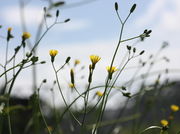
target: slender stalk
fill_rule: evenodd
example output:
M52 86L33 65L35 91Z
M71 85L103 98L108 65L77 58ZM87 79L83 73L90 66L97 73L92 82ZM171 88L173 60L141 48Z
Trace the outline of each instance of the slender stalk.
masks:
M101 105L100 109L101 109L99 114L98 117L95 128L93 132L93 134L95 134L96 131L99 124L100 120L102 117L100 116L102 116L104 111L102 110L105 108L103 108L105 104L104 104L106 99L106 95L105 95L107 91L108 85L109 81L110 83L109 75L108 73L108 75L105 86L104 94ZM110 68L112 68L116 55L120 45L123 31L124 25L124 24L123 22L121 28L120 33L119 40L116 48L112 59L111 61Z
M91 82L90 80L88 86L86 90L87 92L86 91L84 99L85 103L84 112L82 124L82 128L83 128L86 116L87 112L87 108L89 97L89 91L91 83ZM89 77L91 77L91 79L94 71L94 69L91 71L90 69Z
M128 98L125 102L123 108L119 108L119 112L120 111L117 117L116 115L116 119L117 118L123 117L122 116L129 102L130 98ZM131 88L131 87L135 79L135 76L138 74L142 67L140 68L138 68L136 72L135 72L130 81L131 81L129 85L131 85L128 87L130 92ZM108 131L108 133L111 133L114 129L116 127L117 123L116 122L113 126L112 125ZM132 131L132 133L133 133L133 132Z
M49 134L52 134L48 127L48 125L44 116L40 105L39 92L40 88L39 87L38 94L38 105L40 113L41 116L46 127ZM41 84L42 86L42 83ZM40 87L41 87L41 86L40 85Z
M122 40L121 43L132 40L136 39L141 37L143 35L140 35L130 38Z
M84 92L80 94L82 95L80 95L73 100L65 110L62 114L61 113L60 120L61 120L70 107L82 96L85 94L86 94L87 91ZM92 88L90 88L89 91L95 89L96 87ZM102 87L102 86L101 85L101 87Z
M112 67L116 56L120 46L123 32L124 28L124 26L129 17L130 17L131 13L130 12L123 23L120 17L118 12L116 11L119 21L120 19L121 24L121 28L120 32L119 39L117 46L114 52L112 60L111 59L110 69L110 71ZM104 95L102 101L100 109L101 109L99 114L98 117L97 122L95 128L93 132L93 134L95 134L96 131L99 124L102 119L103 113L104 115L104 110L102 109L105 109L108 96ZM109 72L108 75L105 86L104 94L106 94L108 86L108 83L111 81L109 77Z
M56 131L59 131L59 127L58 123L59 125L59 120L56 108L55 101L55 96L53 88L51 90L52 96L53 110L54 114L54 118L56 122L56 127L58 130Z
M12 134L12 128L10 115L9 111L10 113L9 104L9 96L8 94L8 99L7 104L8 110L7 114L8 118L8 124L9 134Z
M17 77L23 67L23 65L22 65L16 74L13 78L13 79L9 88L8 95L7 107L9 108L10 92L11 94L12 88ZM8 123L9 129L9 133L12 134L12 128L11 124L10 113L9 114L10 110L8 110L8 116L7 114L8 118Z
M39 44L40 42L47 33L56 23L53 23L51 26L46 29L46 30L35 44L32 48L30 53L34 52L34 51Z
M52 61L52 63L53 69L55 73L56 80L58 85L58 88L62 97L63 100L66 107L68 107L68 105L66 101L61 88L60 85L58 77L57 72L53 63ZM81 124L79 121L69 109L68 110L69 112L72 116L77 122L80 126Z
M6 53L5 60L5 64L3 68L4 68L5 79L5 83L4 90L3 89L4 93L5 93L7 85L8 78L7 77L7 67L6 69L7 65L8 53L9 40L8 42L7 40L6 49Z

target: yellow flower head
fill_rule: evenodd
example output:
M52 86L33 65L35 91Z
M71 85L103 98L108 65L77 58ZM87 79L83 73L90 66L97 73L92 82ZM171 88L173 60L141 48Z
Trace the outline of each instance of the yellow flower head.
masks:
M168 121L163 119L163 120L160 121L162 125L163 126L167 126L168 125Z
M52 131L54 129L50 126L47 127L48 131Z
M14 37L11 33L12 29L13 28L9 27L7 33L7 40L8 42L11 38L15 38Z
M112 74L117 71L119 70L114 66L110 67L111 66L107 66L106 68L108 72L108 73Z
M117 71L118 69L116 67L112 66L113 67L107 66L106 69L109 74L109 79L113 79L112 78L113 73Z
M175 105L171 105L170 108L173 112L175 112L179 111L179 106Z
M80 60L76 59L74 63L75 66L79 64L80 64Z
M10 26L8 29L9 34L12 30L12 28Z
M96 55L90 55L90 59L92 63L92 69L94 69L96 64L96 63L102 58Z
M51 62L55 62L54 61L55 56L59 53L58 52L57 50L51 50L50 49L49 54L51 57Z
M102 97L103 95L103 93L99 91L97 91L96 94L97 96Z
M27 32L24 32L22 36L23 40L25 40L31 37L31 34Z
M55 57L58 53L58 51L56 50L50 50L49 53L50 56Z
M69 86L70 88L74 88L76 86L74 84L70 83Z

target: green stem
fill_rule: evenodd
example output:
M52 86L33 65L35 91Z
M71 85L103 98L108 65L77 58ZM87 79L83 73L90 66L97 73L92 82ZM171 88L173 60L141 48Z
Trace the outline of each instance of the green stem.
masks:
M41 106L40 105L39 92L38 90L38 103L40 114L43 120L49 134L51 134L51 132L48 127L48 125L44 116L42 112Z
M139 38L143 35L139 35L137 36L123 40L122 39L121 43L135 39Z
M104 104L106 99L106 95L105 95L107 91L108 85L108 84L110 81L109 76L109 72L108 75L107 80L105 86L104 94L101 105L100 109L101 109L98 116L97 122L95 128L93 132L93 134L95 134L96 131L100 121L102 119L101 115L102 117L104 113L103 109L105 109L104 105L106 104ZM118 43L113 56L112 61L111 59L110 70L112 68L115 58L119 48L121 41L123 31L124 25L124 23L122 23L120 34Z
M84 99L85 103L84 112L82 124L82 128L83 128L86 116L87 112L87 108L89 97L89 91L91 83L90 81L86 90L87 92L86 91ZM92 80L92 78L94 69L91 71L90 69L89 78L90 76Z
M7 85L8 77L7 79L7 74L6 70L7 70L6 66L7 66L8 52L9 41L7 41L6 48L6 52L5 61L4 70L5 74L4 72L5 76L5 84L3 92L4 90L4 94L5 93Z
M9 89L8 94L8 98L7 107L9 108L10 92L11 94L12 88L17 77L21 70L22 70L23 66L23 64L19 69L15 76L14 76L10 86ZM8 123L9 129L9 133L12 134L12 129L10 117L10 113L9 112L11 111L8 111Z
M57 72L53 63L52 61L52 63L53 69L55 73L56 80L58 85L58 90L59 88L60 93L67 109L68 105L66 101L62 91L60 85L58 77ZM79 121L69 109L68 110L69 112L72 116L77 122L80 126L81 124Z
M12 134L12 128L10 115L9 111L10 112L9 103L9 99L10 99L8 94L8 100L7 104L8 112L7 114L8 118L8 124L9 134Z
M0 77L1 77L7 73L9 71L10 71L15 68L21 66L20 64L17 65L8 69L0 75Z

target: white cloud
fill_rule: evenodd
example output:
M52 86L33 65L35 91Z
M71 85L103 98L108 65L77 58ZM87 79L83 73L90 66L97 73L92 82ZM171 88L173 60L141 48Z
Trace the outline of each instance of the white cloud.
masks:
M148 25L150 23L158 16L163 7L164 7L165 3L166 0L155 0L151 2L151 3L145 12L143 12L143 15L138 18L136 23L140 26Z
M21 13L20 15L21 11L20 8L17 6L11 6L1 9L1 16L2 16L4 21L9 24L17 25L21 25ZM38 7L34 7L35 6L31 7L26 7L24 11L24 13L26 24L30 25L34 25L40 23L40 22L42 18L43 12L42 8Z
M11 6L4 8L0 10L0 15L5 22L6 23L11 24L9 25L13 25L20 26L21 24L21 14L22 12L18 6ZM24 11L25 21L27 25L33 27L31 26L37 25L42 21L43 17L43 9L41 7L29 6L27 7L25 7ZM61 30L67 31L83 29L89 26L89 21L85 20L73 19L64 25L67 25L63 27L61 27ZM50 18L52 19L47 19L48 24L52 24L54 20L54 18ZM62 21L61 19L60 21Z
M179 26L180 18L180 13L179 15L180 9L180 1L178 0L170 0L172 1L166 0L153 0L150 4L146 11L137 19L136 24L141 27L152 25L154 26L154 29L163 30L169 30L171 31L180 29L180 24Z

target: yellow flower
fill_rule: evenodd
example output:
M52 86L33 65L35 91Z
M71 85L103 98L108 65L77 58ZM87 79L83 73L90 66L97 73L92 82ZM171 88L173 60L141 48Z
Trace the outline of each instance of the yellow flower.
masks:
M50 126L47 127L48 131L52 131L54 129Z
M92 63L92 69L94 69L96 64L96 63L102 58L96 55L90 55L90 59Z
M8 32L11 32L12 30L12 28L10 26L8 29Z
M93 64L95 64L102 58L96 55L92 55L91 54L90 59L92 63Z
M96 94L97 96L102 97L103 95L103 93L99 91L97 91Z
M70 88L74 88L76 86L74 84L70 83L69 86Z
M31 34L27 32L24 32L22 36L23 40L25 40L31 37Z
M12 28L10 27L8 29L7 36L7 40L8 42L11 38L15 37L11 34Z
M50 50L49 52L50 56L55 57L58 53L58 51L56 50Z
M51 62L55 62L54 61L55 56L59 53L58 52L57 50L51 50L50 49L49 54L51 57Z
M113 79L112 78L113 73L117 71L118 70L115 66L109 67L111 66L107 66L106 69L109 74L109 79Z
M74 63L75 66L79 64L80 64L80 60L76 59Z
M119 70L115 67L113 65L112 67L108 66L106 68L109 74L110 72L111 74Z
M173 112L175 112L179 111L179 106L175 105L171 105L170 108Z
M168 125L168 121L163 119L163 120L160 121L162 125L163 126L167 126Z

